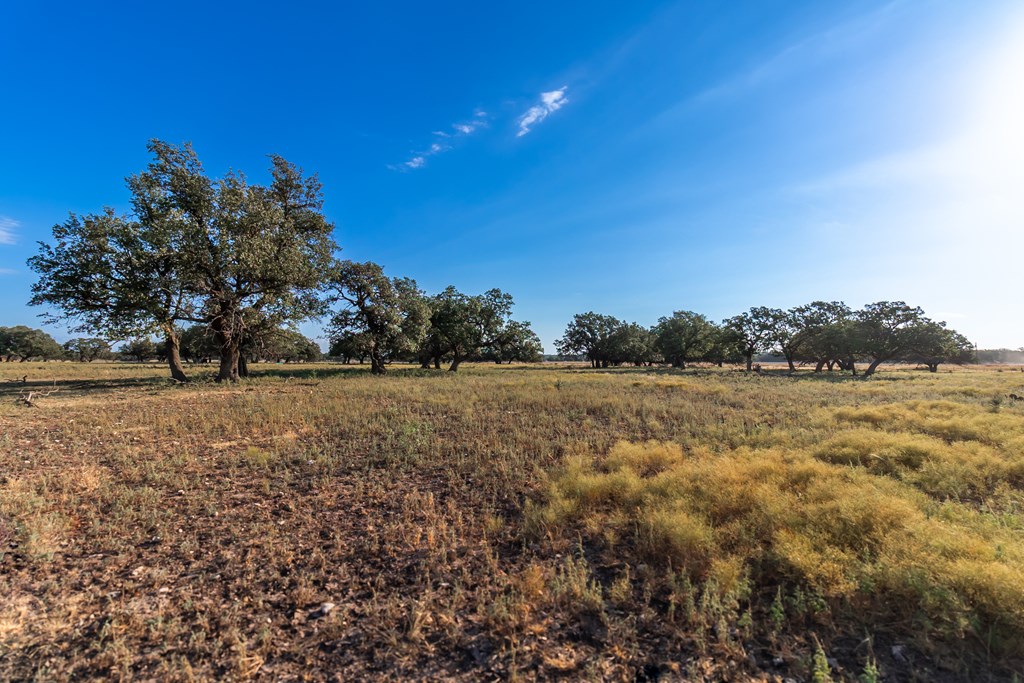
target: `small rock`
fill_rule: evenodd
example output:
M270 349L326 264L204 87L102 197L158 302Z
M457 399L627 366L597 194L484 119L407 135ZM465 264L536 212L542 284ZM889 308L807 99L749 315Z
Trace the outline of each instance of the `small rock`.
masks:
M908 660L905 654L906 646L902 645L895 645L891 647L891 653L894 659L900 662L904 663Z
M325 602L312 612L310 614L310 618L321 618L327 616L330 612L334 610L335 604L331 602Z

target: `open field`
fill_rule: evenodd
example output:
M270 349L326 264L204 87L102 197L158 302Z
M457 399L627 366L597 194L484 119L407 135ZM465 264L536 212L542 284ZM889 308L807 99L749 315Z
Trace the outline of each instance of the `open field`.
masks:
M589 369L576 366L466 366L457 374L397 367L381 379L356 366L256 366L254 378L230 387L204 380L172 386L163 367L120 364L0 363L0 680L396 679L741 680L1008 680L1024 672L1024 405L1024 374L1016 368L961 368L933 373L888 367L869 380L809 372L748 374L733 369ZM37 399L35 408L15 403L25 389L44 389L56 380L60 391Z

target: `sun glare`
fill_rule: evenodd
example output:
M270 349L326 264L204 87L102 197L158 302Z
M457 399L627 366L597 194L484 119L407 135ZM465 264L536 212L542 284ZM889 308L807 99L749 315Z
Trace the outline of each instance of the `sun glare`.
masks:
M962 141L964 157L961 161L967 162L970 176L980 184L974 189L1000 193L1006 190L1019 191L1024 177L1024 16L1018 16L993 50L987 54L977 68L973 92L969 93L966 135Z

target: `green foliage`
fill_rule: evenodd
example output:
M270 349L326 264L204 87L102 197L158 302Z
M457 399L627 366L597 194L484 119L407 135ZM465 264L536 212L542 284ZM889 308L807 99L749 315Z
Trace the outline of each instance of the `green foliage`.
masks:
M472 296L463 294L450 285L444 291L430 299L430 326L424 343L428 356L439 361L444 355L452 358L449 371L457 371L460 363L470 357L481 354L486 347L494 345L501 335L507 331L512 322L510 317L513 304L512 296L497 289L492 289L481 295Z
M765 351L771 348L773 342L778 335L777 331L779 323L785 315L781 310L764 307L754 307L747 312L728 319L722 324L733 332L740 351L746 359L747 369L751 369L754 355Z
M97 338L86 338L78 337L70 340L63 345L63 347L69 356L80 362L91 362L98 359L107 359L112 357L110 343L103 339Z
M180 332L180 352L182 357L192 362L215 358L219 357L220 350L209 328L205 325L194 325Z
M790 310L791 325L794 329L787 343L788 349L796 360L815 362L819 370L828 363L831 370L831 364L852 357L854 352L849 342L849 328L852 311L844 302L816 301Z
M812 663L812 679L813 683L832 683L831 668L829 664L827 656L820 643L816 641L815 646Z
M253 358L273 362L313 362L319 360L323 354L318 344L295 330L282 328L276 330L272 330L265 334L254 342L251 349L245 349Z
M155 358L158 354L158 349L155 343L151 339L144 337L140 337L124 343L120 350L120 355L125 358L139 362L143 362Z
M968 339L958 332L947 328L944 322L927 321L916 326L909 350L904 357L908 361L924 363L932 372L936 372L940 363L954 363L959 364L975 361L975 355L973 345Z
M627 363L639 366L653 361L656 356L656 339L654 333L636 323L621 324L613 333L609 341L609 353L610 361L616 365Z
M387 360L410 354L416 350L426 335L430 312L425 296L413 280L406 278L388 278L378 264L346 261L338 265L333 285L338 300L344 304L344 308L334 315L329 331L333 356L338 351L347 351L349 356L369 355L371 362L371 371L375 374L385 374Z
M483 357L498 363L515 361L522 362L538 362L542 359L543 347L539 338L531 328L529 322L522 322L509 320L484 348Z
M190 144L179 147L155 140L148 147L155 158L147 170L133 177L130 182L137 213L144 222L170 226L169 230L180 242L178 251L187 289L197 300L198 320L210 326L222 353L218 380L233 380L239 377L238 361L243 345L281 327L324 312L327 303L323 293L331 272L336 245L332 237L333 227L322 215L322 188L316 176L305 177L300 169L277 155L271 155L271 183L266 186L250 184L241 174L231 173L217 181L208 178Z
M556 347L561 355L583 355L596 367L607 367L612 360L612 344L615 333L622 325L621 321L613 317L592 312L577 314L569 324L562 338L556 342Z
M341 359L342 363L348 363L354 359L358 359L361 364L370 352L370 340L367 334L348 330L341 330L334 333L330 338L328 356Z
M44 305L50 307L43 317L48 322L72 321L76 329L115 338L146 334L192 315L194 303L187 292L182 255L176 252L183 247L171 224L150 214L137 218L117 215L109 208L102 213L79 216L71 214L67 220L53 227L54 244L40 243L39 253L28 260L28 264L39 276L32 289L31 305Z
M664 359L675 367L684 368L686 363L706 357L715 346L719 338L717 327L704 316L690 311L677 311L670 317L664 317L659 320L653 331L655 336L654 346Z
M35 359L48 360L60 359L64 357L64 349L48 334L41 330L22 326L0 327L0 359L10 362L16 359L26 361Z
M865 375L871 375L880 363L898 358L912 352L922 328L932 325L919 307L911 307L901 301L884 301L869 304L854 315L854 325L851 333L854 339L854 346L859 353L872 359Z
M218 379L238 379L241 348L274 330L325 311L323 292L337 247L332 238L333 226L323 216L320 182L278 156L271 156L271 183L266 186L250 184L241 174L231 173L219 181L208 178L190 144L178 147L155 139L147 146L154 159L146 170L127 179L132 205L131 216L118 216L111 210L81 218L74 215L54 229L54 245L40 244L40 252L28 262L39 275L30 303L52 307L48 320L74 320L81 329L113 336L143 336L158 330L164 334L173 377L185 380L178 358L179 342L175 327L180 321L206 324L216 337L222 363Z

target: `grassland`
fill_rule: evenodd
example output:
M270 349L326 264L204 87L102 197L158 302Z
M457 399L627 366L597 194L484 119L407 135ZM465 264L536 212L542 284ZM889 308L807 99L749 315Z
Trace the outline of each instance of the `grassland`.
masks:
M935 374L891 367L868 381L809 372L748 374L731 369L628 369L601 371L569 366L466 366L457 374L400 368L379 379L354 366L257 366L254 378L235 386L169 384L162 368L121 364L0 364L0 680L564 679L569 680L1011 680L1024 666L1024 404L1007 397L1024 393L1024 373L1008 368L969 368ZM55 384L61 390L18 406L18 394Z

